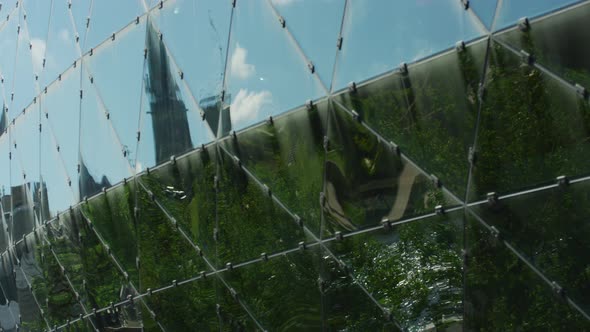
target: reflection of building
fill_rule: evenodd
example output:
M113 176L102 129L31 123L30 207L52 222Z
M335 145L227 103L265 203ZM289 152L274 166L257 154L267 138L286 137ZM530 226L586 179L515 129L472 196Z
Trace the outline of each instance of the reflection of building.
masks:
M228 101L224 102L217 96L211 96L201 100L199 104L200 108L204 111L203 117L211 130L215 137L222 137L228 134L232 127L229 106L223 106L231 103ZM219 125L220 111L221 109L221 126ZM225 99L231 99L227 95Z
M48 219L49 215L45 212L49 210L40 208L46 203L47 193L44 185L38 182L30 182L11 188L10 195L4 195L0 200L4 214L2 221L1 240L3 246L21 239L32 231L36 225L36 220L40 221ZM4 285L9 286L4 292L12 290L4 295L11 305L3 310L10 310L17 317L21 316L25 322L38 320L40 313L27 281L21 270L25 273L30 280L35 276L40 274L40 270L36 265L33 251L23 252L16 249L15 253L21 263L16 274L11 273L15 269L9 261L3 261L0 273ZM2 315L10 315L10 312L3 312Z
M148 73L146 79L146 93L149 98L151 118L154 138L156 163L161 163L168 160L170 156L180 154L192 148L190 133L187 117L187 109L181 97L179 88L170 70L167 51L158 33L150 23L148 29L147 45Z
M104 174L100 182L96 182L96 181L89 172L82 158L80 158L79 188L80 198L89 197L98 192L103 188L107 188L112 186Z
M3 133L8 124L7 112L5 110L5 106L3 105L2 109L0 112L0 135Z

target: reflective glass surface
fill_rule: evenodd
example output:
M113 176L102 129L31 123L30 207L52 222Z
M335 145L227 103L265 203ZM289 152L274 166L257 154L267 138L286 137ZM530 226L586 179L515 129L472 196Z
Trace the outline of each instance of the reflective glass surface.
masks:
M332 241L327 246L346 264L351 272L375 299L391 312L392 317L404 328L413 331L425 330L429 328L446 329L453 329L461 326L462 316L462 261L461 257L462 239L462 211L436 216L395 226L388 230L379 229L339 241Z
M485 25L487 29L492 29L493 21L495 16L498 0L472 0L468 2L470 7L478 17Z
M178 84L188 84L190 91L206 114L214 112L211 108L220 96L223 88L224 70L227 48L229 28L232 7L229 1L206 0L191 1L187 0L169 1L160 9L152 11L151 23L162 35L168 51L172 55L171 60L175 62L177 67L173 74L178 76L181 71L185 81Z
M240 129L303 104L309 99L316 99L324 95L326 91L321 88L320 81L314 76L301 54L297 50L267 2L263 1L238 1L234 11L226 75L227 88L225 105L229 105L232 128Z
M144 72L144 77L141 106L140 125L140 133L141 137L136 165L137 171L168 161L171 156L177 156L187 152L193 148L212 141L214 137L211 130L202 117L200 110L178 70L167 48L161 33L157 31L155 26L150 20L147 24Z
M325 168L325 182L324 191L326 199L324 205L325 217L324 232L329 233L336 231L352 231L379 224L384 219L394 221L422 214L432 213L437 205L447 205L458 204L450 198L445 197L441 190L435 186L430 178L414 166L403 160L395 152L392 147L385 144L363 127L349 114L336 106L331 113L329 127L329 146Z
M285 24L299 44L306 56L313 62L322 81L325 86L329 88L332 78L334 62L344 10L345 0L324 0L316 1L312 0L298 1L270 0L278 14L285 19Z
M586 4L575 9L533 22L529 30L523 31L517 29L498 35L499 39L518 49L524 50L535 57L535 61L548 68L561 77L572 83L581 85L590 90L590 48L585 45L586 41L590 38L590 23L588 19L590 12L590 4Z
M54 1L5 0L0 3L0 331L445 331L590 331L589 233L590 167L590 125L588 40L590 2L574 0L424 0L393 2L365 0L129 0L60 0Z
M138 264L140 280L140 291L144 291L150 288L155 289L159 287L172 284L174 280L178 281L185 280L197 275L201 272L208 269L204 261L185 238L177 231L171 221L166 216L151 200L147 192L142 188L138 188L137 196L139 212L137 219L138 251L139 257Z
M523 329L528 331L543 330L587 330L590 326L590 322L566 304L559 294L552 295L552 288L546 284L487 230L480 225L474 218L468 218L467 223L468 227L466 232L468 256L466 268L465 283L465 328L471 330L490 331Z
M50 326L58 325L67 320L78 318L80 314L84 314L84 310L62 269L51 247L45 238L44 234L42 232L29 235L25 241L21 242L14 254L14 258L17 263L16 272L16 282L17 286L23 282L32 289L33 298L29 298L29 301L35 302L42 311L44 317Z
M143 91L142 82L144 61L143 54L145 45L146 17L141 17L138 25L132 25L116 35L115 40L110 39L86 55L83 60L83 72L82 85L86 93L83 106L97 109L98 113L92 114L96 117L102 117L99 122L106 126L112 127L112 131L116 138L111 147L107 147L120 153L133 166L137 155L137 134L139 122L141 95ZM89 145L93 136L88 135ZM91 126L94 122L88 121L87 126ZM123 87L126 93L120 93ZM94 98L90 95L94 93ZM119 143L120 147L115 146Z
M429 1L379 2L367 0L349 1L343 28L343 44L334 83L335 90L345 87L349 82L354 81L358 82L395 68L402 62L411 63L453 46L458 41L463 40L467 41L484 34L479 29L474 18L466 12L459 1L449 0Z
M335 99L350 110L356 111L362 120L384 137L398 145L402 152L428 172L438 177L442 183L460 197L464 195L469 167L468 158L469 148L473 143L473 139L479 103L478 98L478 88L483 69L487 42L483 40L468 46L461 52L453 51L414 66L409 66L407 75L399 73L386 76L381 79L358 87L358 91L353 93L347 92L341 94Z
M269 187L272 191L291 211L299 216L305 226L318 236L320 232L321 216L321 209L318 204L319 194L322 190L325 154L323 146L323 138L327 130L328 102L321 102L309 110L302 108L273 120L273 124L264 124L239 134L236 139L228 138L220 143L223 147L239 158L242 164L259 179Z
M159 292L147 298L147 302L164 328L168 330L177 331L197 329L203 331L232 331L255 330L256 326L247 313L232 296L224 284L214 275L184 285Z
M168 164L146 174L141 177L141 182L176 220L180 228L190 235L193 242L200 247L209 258L215 261L216 253L216 244L214 240L214 235L216 227L216 192L214 179L216 175L216 148L211 146L204 150L184 158L179 158L174 165Z
M131 282L135 285L139 285L138 266L138 233L136 219L134 218L135 196L135 186L130 182L125 185L115 188L97 196L93 199L82 205L82 211L91 222L97 233L105 242L109 249L115 256L124 270L129 276Z
M490 66L486 81L486 94L480 117L480 126L477 139L477 160L473 175L472 190L475 197L482 197L489 192L506 193L552 181L559 175L577 176L587 174L590 169L589 159L585 157L589 152L588 138L590 134L590 105L569 87L522 61L520 57L515 55L498 44L494 44L490 52Z
M275 203L270 196L272 189L266 190L261 187L248 176L236 163L235 159L222 150L218 155L219 161L219 189L216 202L217 212L217 252L220 263L246 261L265 252L269 254L275 252L296 247L299 242L306 240L303 230L291 216L280 206Z
M544 0L540 1L534 0L502 0L500 10L496 19L496 24L495 28L498 29L503 28L510 24L514 24L518 20L523 17L535 17L540 15L575 3L583 2L579 0Z
M584 251L590 246L588 233L590 229L588 221L589 210L590 188L587 182L573 184L567 188L557 188L528 195L505 199L492 206L478 206L474 211L489 223L497 228L506 240L512 244L526 256L529 261L542 271L547 277L564 287L572 298L587 311L590 307L590 286L586 279L590 261L587 256L577 254ZM562 222L567 219L567 223Z
M79 175L79 198L90 197L103 189L115 184L122 179L130 177L133 172L130 163L130 153L121 142L117 131L110 118L110 112L103 104L96 86L90 80L82 79L82 90L83 96L80 109L80 130Z

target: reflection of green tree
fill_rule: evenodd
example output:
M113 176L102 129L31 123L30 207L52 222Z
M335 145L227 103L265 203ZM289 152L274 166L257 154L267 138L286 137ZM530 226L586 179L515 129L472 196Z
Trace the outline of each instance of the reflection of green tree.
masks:
M84 212L96 228L98 232L105 240L130 277L130 280L136 284L139 281L136 267L137 245L136 225L133 216L133 209L134 203L132 194L134 187L131 182L108 191L106 195L100 195L82 206Z
M332 111L330 126L330 150L326 167L326 179L335 189L334 197L329 197L329 201L336 200L342 205L345 216L349 218L356 227L370 226L378 223L384 217L389 215L396 201L406 194L410 197L402 215L407 217L433 211L435 206L439 204L448 205L441 191L432 184L429 179L415 171L419 175L412 179L407 192L398 192L399 181L410 181L407 177L402 179L404 167L413 167L403 163L399 156L388 146L379 141L375 136L337 108ZM330 233L334 230L338 230L338 223L332 222L325 226ZM334 221L333 217L329 215L328 220Z
M445 319L461 319L462 283L462 263L459 253L461 245L460 220L455 216L450 218L440 217L431 218L395 227L389 235L379 231L353 237L342 242L337 242L332 245L334 250L351 268L357 279L384 307L390 310L395 318L404 326L410 329L421 329L431 322L441 329L446 323Z
M558 82L543 74L533 67L522 64L518 58L495 43L491 50L491 63L487 77L488 86L486 98L481 115L481 127L478 138L479 158L474 179L475 189L479 195L492 191L508 191L550 180L561 174L576 175L587 173L590 169L590 162L587 157L590 153L590 105Z
M46 313L46 317L51 325L64 323L67 320L77 317L83 311L68 283L63 275L60 267L47 244L41 244L37 246L35 253L37 259L37 263L43 274L32 277L32 286L35 296Z
M588 322L556 296L551 296L549 287L514 255L505 248L503 244L496 242L479 226L475 220L469 220L471 225L468 230L469 234L469 253L470 257L466 277L466 329L481 331L509 331L513 330L530 331L587 331L589 327Z
M305 224L318 235L320 227L320 210L317 203L322 187L324 152L322 144L325 133L325 121L327 114L327 103L323 102L309 110L302 109L275 120L273 125L263 125L239 135L236 141L226 141L222 144L240 158L246 167L271 188L280 200L301 217Z

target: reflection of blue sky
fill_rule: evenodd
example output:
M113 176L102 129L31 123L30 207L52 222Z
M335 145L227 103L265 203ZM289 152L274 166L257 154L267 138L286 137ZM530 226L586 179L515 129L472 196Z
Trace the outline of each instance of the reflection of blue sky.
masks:
M459 40L467 40L477 37L485 32L478 29L474 18L464 10L460 2L453 0L374 1L370 0L354 0L349 2L343 29L344 42L336 76L335 89L341 88L351 81L360 81L379 74L386 70L395 68L402 62L409 63L452 46Z
M337 46L337 38L340 30L345 0L271 0L279 14L285 18L287 26L298 42L306 55L313 61L319 75L326 86L329 87L331 82L334 62Z
M478 16L486 26L489 29L491 29L492 23L496 10L497 0L472 0L469 2L472 9Z
M310 74L306 64L292 43L267 4L263 1L242 1L237 4L231 36L227 83L229 92L232 98L231 110L232 124L237 129L244 127L302 104L308 99L314 99L320 97L323 93L317 78Z
M544 13L569 4L580 2L579 0L503 0L501 8L496 21L495 30L505 27L516 22L520 17L534 17Z

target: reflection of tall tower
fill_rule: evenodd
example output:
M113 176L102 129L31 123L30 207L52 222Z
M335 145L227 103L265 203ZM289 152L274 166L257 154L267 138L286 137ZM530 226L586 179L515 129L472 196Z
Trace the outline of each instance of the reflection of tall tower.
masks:
M156 160L158 164L167 160L170 156L180 154L192 148L189 126L186 113L187 109L181 97L179 88L170 70L167 52L158 32L156 32L152 24L147 25L147 59L148 71L146 79L146 93L150 100L150 110L154 139Z

